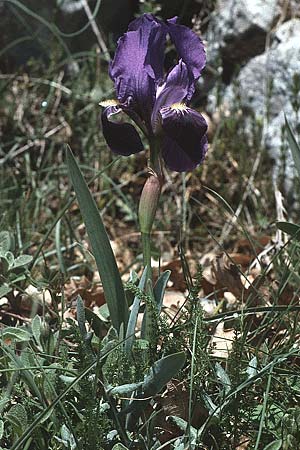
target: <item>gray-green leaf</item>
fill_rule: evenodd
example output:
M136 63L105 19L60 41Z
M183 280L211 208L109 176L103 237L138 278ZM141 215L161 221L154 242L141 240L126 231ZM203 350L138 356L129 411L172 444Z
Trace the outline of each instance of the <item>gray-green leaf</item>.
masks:
M32 332L35 339L38 345L41 346L40 338L41 336L41 319L39 315L36 315L33 319L31 325Z
M112 449L113 450L128 450L127 446L126 448L122 443L118 443L114 445Z
M125 353L130 354L135 337L135 330L141 299L141 295L137 294L134 298L133 304L132 305L126 332L126 339L124 345ZM138 287L139 291L144 292L145 284L147 279L148 267L146 266L141 277Z
M290 222L286 222L280 221L276 223L277 228L286 233L294 237L298 240L300 240L300 226L292 223Z
M139 382L139 383L126 384L114 387L107 392L111 395L117 395L121 396L126 394L130 394L141 386L142 386L143 382Z
M20 255L14 260L13 264L13 268L16 268L29 265L32 260L33 259L31 255Z
M17 342L26 342L30 340L31 336L31 334L26 330L21 328L9 327L8 327L3 329L2 334L2 338L6 340L10 339Z
M73 435L66 426L67 425L62 425L61 430L61 435L63 442L67 444L68 448L71 450L75 450L76 446L76 443Z
M0 287L0 298L4 297L5 296L12 291L12 287L8 286L10 285L4 284L1 286Z
M0 421L0 440L2 439L4 432L4 423L1 419Z
M167 356L155 362L149 373L145 379L143 383L143 390L146 394L146 396L151 396L155 395L175 376L183 366L185 362L186 357L184 352L179 352Z
M12 235L7 231L1 231L0 234L0 250L3 250L1 251L6 252L10 250L13 250L14 244L14 240Z
M186 358L184 352L179 352L167 356L155 362L142 384L141 389L142 393L137 393L137 394L123 412L129 413L134 411L135 415L140 413L144 409L150 398L160 392L165 385L174 377L175 377L184 364ZM138 398L138 402L134 400Z
M8 251L5 254L5 259L7 260L10 270L13 265L14 263L14 256L12 252Z
M67 157L67 164L70 177L75 190L79 205L91 244L92 248L103 286L105 297L113 325L119 332L122 322L126 330L128 319L128 307L121 279L109 240L95 201L88 188L83 176L70 148L68 148L66 153Z
M228 375L221 365L222 364L216 363L215 368L216 366L216 373L217 377L223 385L226 394L230 391L231 387L231 383L230 379Z
M171 274L171 270L166 270L166 271L162 273L160 277L158 279L153 290L155 300L158 308L158 312L160 312L163 302L163 300L167 284Z
M278 440L276 440L269 444L265 447L264 446L264 450L280 450L282 447L282 440L280 439Z
M27 414L25 408L19 403L12 406L6 415L6 417L16 430L19 434L20 433L27 427Z

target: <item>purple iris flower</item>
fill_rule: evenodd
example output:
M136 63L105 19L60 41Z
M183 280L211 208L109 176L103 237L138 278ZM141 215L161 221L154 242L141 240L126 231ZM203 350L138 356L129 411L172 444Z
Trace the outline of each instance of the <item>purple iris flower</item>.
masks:
M113 61L111 63L109 73L114 82L118 101L109 101L101 103L105 108L102 113L102 122L103 134L109 146L114 153L126 156L143 151L143 145L139 134L132 124L116 120L115 115L121 112L126 113L144 133L150 142L150 149L158 143L159 151L168 167L179 172L192 170L203 161L207 148L207 123L202 115L188 106L195 90L195 83L204 67L206 60L204 46L200 38L187 27L177 24L177 17L173 18L164 23L149 13L144 15L130 23L128 30L119 40ZM164 48L168 34L177 51L179 60L167 75L164 75Z

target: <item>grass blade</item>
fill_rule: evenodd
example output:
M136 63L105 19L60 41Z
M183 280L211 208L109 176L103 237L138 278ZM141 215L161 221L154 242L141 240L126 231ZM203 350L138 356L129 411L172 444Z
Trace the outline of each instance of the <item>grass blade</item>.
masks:
M126 330L128 319L128 307L122 283L113 252L104 226L95 201L90 192L78 165L74 157L70 148L68 147L66 152L69 174L72 181L89 238L101 279L103 285L104 293L113 326L119 331L122 323L123 323Z
M298 175L300 178L300 147L296 140L296 139L292 130L286 117L285 118L285 122L287 133L287 137L292 154L294 161L296 169L297 169Z
M52 232L58 222L64 215L76 199L76 195L72 196L59 212L53 221L44 235L33 256L33 258L29 266L30 269L34 268L33 267L37 262L40 254L45 244ZM91 179L88 184L92 183L94 181L100 176L108 169L117 161L118 161L118 158L116 158L100 171L95 174ZM1 246L1 234L0 236L0 248Z

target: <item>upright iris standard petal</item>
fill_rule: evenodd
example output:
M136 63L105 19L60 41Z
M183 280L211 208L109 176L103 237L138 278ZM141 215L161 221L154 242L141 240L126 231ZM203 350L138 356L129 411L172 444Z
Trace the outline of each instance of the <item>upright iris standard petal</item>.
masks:
M162 108L160 111L162 128L165 133L162 151L162 155L167 166L172 170L180 172L193 170L198 165L202 162L207 151L207 136L206 138L207 125L205 120L201 114L189 108L182 104L178 104L170 107Z
M144 15L136 19L129 25L128 30L131 31L142 29L144 33L149 34L147 52L145 60L145 69L151 78L158 84L163 78L164 74L164 54L166 37L168 30L166 24L159 20L151 14L144 14Z
M193 76L194 80L198 79L206 63L206 56L204 46L202 40L191 30L185 26L177 24L177 18L175 17L168 20L168 31L170 35L171 39L175 46L179 56L185 63Z
M102 129L104 137L108 145L113 152L120 155L127 156L132 154L137 153L143 150L143 145L140 137L134 126L128 123L119 122L115 122L109 119L113 116L121 111L118 106L107 106L103 111L101 117L102 125Z
M134 31L142 27L144 30L148 27L152 27L153 22L159 24L163 23L153 15L149 13L146 13L141 16L133 20L128 26L128 31Z
M139 114L144 114L141 110L142 104L147 111L151 110L155 93L155 86L154 82L145 70L144 65L147 52L148 41L149 35L145 34L141 28L140 30L128 32L120 38L114 59L110 67L110 75L114 82L118 100L122 103L127 103L131 102L133 107L137 110Z
M155 93L156 83L163 77L163 54L166 35L166 25L161 23L151 15L145 15L131 23L129 27L129 31L120 38L114 59L111 64L110 69L110 75L114 82L118 98L120 103L131 102L132 106L146 122L150 122L151 110L155 100Z

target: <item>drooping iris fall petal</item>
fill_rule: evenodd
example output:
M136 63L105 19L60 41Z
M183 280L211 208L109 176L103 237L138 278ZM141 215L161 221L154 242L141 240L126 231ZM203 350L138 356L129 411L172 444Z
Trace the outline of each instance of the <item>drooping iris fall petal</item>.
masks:
M160 121L159 110L163 107L171 106L172 104L177 103L185 102L189 99L191 92L194 92L194 84L189 75L187 67L185 63L181 59L178 64L171 70L166 79L165 83L158 87L156 100L153 108L151 120L154 133L158 130Z
M207 150L207 139L206 135L207 127L206 121L200 113L183 105L178 104L171 107L162 108L160 111L162 128L164 132L164 137L162 151L162 155L167 166L172 170L180 172L192 170L203 161Z
M108 145L113 152L120 155L124 156L128 156L139 152L143 150L143 145L140 137L134 126L130 124L125 122L121 122L113 121L113 116L121 112L120 108L117 106L108 106L103 110L101 118L102 120L102 129L104 137Z

